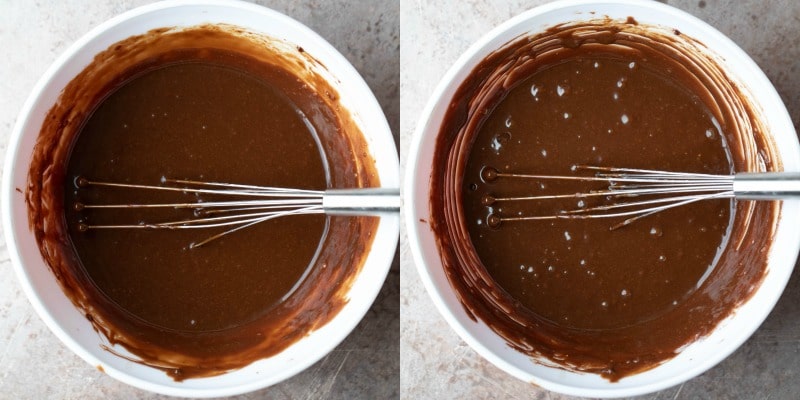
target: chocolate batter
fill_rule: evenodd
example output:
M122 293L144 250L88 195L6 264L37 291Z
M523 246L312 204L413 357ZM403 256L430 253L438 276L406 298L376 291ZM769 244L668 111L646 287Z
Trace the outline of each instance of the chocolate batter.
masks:
M587 329L620 328L650 320L666 312L691 295L713 265L716 253L726 242L732 200L699 202L660 213L610 233L611 220L573 220L508 222L496 229L488 226L486 219L490 209L497 215L544 215L577 208L580 200L588 208L594 199L575 199L547 202L535 201L495 203L487 207L480 201L485 194L500 197L584 192L598 185L585 182L565 184L535 180L503 178L484 184L480 171L497 166L505 172L534 171L538 174L574 175L570 168L574 163L721 174L730 174L731 168L723 139L709 111L696 96L640 56L578 49L555 65L545 66L517 84L494 109L478 132L467 162L463 197L466 220L475 249L490 275L513 297L544 318L564 326Z
M140 203L151 204L175 201L212 201L212 196L183 196L139 190L110 190L103 188L77 188L73 182L80 176L108 182L157 183L161 176L218 182L239 182L297 188L325 189L326 181L322 158L304 114L292 102L262 79L224 65L224 57L205 50L209 56L187 55L191 61L164 66L135 77L102 101L84 125L70 155L65 186L65 203L112 204ZM89 278L109 299L136 317L159 328L195 332L228 329L259 318L288 295L310 266L325 229L325 216L318 215L272 220L223 238L217 244L190 250L188 244L214 234L214 230L146 231L111 230L78 232L79 222L101 224L149 222L191 217L191 211L156 210L77 211L67 206L66 219L73 245Z
M339 106L335 90L313 70L322 66L305 52L288 47L285 43L251 35L228 26L203 26L180 30L162 29L128 39L109 48L69 84L43 126L29 174L29 216L43 255L69 296L111 344L121 344L141 362L164 370L177 380L223 373L279 352L332 318L346 302L345 296L370 247L377 220L370 218L310 216L294 216L270 221L242 230L194 250L188 246L217 232L204 230L122 230L78 231L79 224L158 222L187 216L178 210L111 211L79 210L71 206L77 202L103 204L208 201L212 197L121 189L76 188L78 175L102 181L157 184L162 177L310 189L375 186L379 184L372 162L364 153L366 144L347 112Z
M469 314L481 319L516 349L570 369L598 373L612 381L654 367L675 355L683 345L709 332L758 287L766 267L765 256L779 212L779 204L713 200L661 212L620 229L608 230L616 221L606 219L505 222L500 227L489 227L487 216L549 215L558 211L592 206L590 199L503 203L485 202L486 195L498 197L578 193L598 188L596 184L499 178L491 181L481 174L491 167L503 172L574 176L574 165L615 166L718 174L779 168L772 143L762 136L763 127L748 103L715 62L697 50L697 42L628 20L624 23L605 20L556 27L540 35L511 42L482 61L458 89L441 129L432 183L432 221L448 277Z

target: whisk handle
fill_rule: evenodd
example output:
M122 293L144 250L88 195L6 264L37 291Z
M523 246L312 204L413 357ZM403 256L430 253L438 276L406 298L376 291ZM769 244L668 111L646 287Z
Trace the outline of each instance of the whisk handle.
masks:
M361 188L357 189L332 189L326 190L323 199L323 207L326 214L337 215L380 215L386 213L390 213L399 212L401 204L399 189L395 188Z
M800 198L800 173L792 172L772 172L770 173L744 173L736 174L733 181L733 188L734 194L737 199L751 200L775 200L795 198Z

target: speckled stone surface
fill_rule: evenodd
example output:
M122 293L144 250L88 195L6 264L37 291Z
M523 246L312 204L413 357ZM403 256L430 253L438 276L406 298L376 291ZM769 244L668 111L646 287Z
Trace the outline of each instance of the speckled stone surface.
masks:
M0 399L157 399L162 397L121 383L100 372L73 354L49 331L28 302L14 276L4 238L0 237ZM84 33L111 17L149 1L99 1L85 0L65 2L50 1L2 0L0 4L0 81L0 157L5 157L8 139L18 112L33 86L53 60ZM397 399L399 391L399 258L398 256L377 300L355 331L330 354L302 373L271 388L236 397L240 399ZM258 2L293 17L313 29L340 51L360 72L380 101L397 141L399 121L399 3L395 0L366 1L276 0Z
M569 397L548 392L513 378L483 359L461 340L438 313L423 287L410 253L404 230L401 234L401 399L564 399ZM452 64L471 44L498 24L544 1L452 0L433 1L401 0L401 164L404 168L412 134L423 108L437 83ZM778 305L760 329L734 354L706 373L681 385L641 398L650 399L800 399L800 271L796 271ZM784 101L796 126L800 120L800 4L792 0L755 1L669 0L669 4L689 12L720 30L743 48L761 67L774 84Z

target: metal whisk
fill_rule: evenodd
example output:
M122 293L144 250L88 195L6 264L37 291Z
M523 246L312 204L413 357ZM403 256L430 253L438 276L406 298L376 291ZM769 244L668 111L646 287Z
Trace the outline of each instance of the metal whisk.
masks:
M563 176L503 173L487 166L482 172L483 181L490 182L499 179L526 179L568 181L594 181L608 184L603 188L579 193L512 197L495 197L488 194L481 199L483 205L490 206L496 203L522 201L543 201L557 199L581 199L595 197L604 198L608 204L563 210L550 215L522 216L501 216L495 213L489 215L487 222L490 227L499 227L503 222L535 220L604 218L627 217L621 223L611 226L612 230L625 226L639 219L673 208L709 199L734 198L741 200L776 200L800 197L800 173L771 172L767 173L741 173L733 175L720 175L673 172L643 169L604 167L580 165L572 168L575 172L583 171L593 173L585 176Z
M78 225L78 231L102 229L190 229L224 227L228 229L199 242L190 244L190 248L196 248L236 231L273 219L288 216L314 214L345 215L378 215L400 211L399 189L373 188L315 190L296 189L161 178L161 185L130 184L96 181L79 176L75 181L78 188L99 187L175 192L212 195L223 200L149 204L87 204L79 202L72 205L76 211L91 209L135 209L158 208L187 209L194 211L192 218L154 223L126 224L91 224L83 222Z

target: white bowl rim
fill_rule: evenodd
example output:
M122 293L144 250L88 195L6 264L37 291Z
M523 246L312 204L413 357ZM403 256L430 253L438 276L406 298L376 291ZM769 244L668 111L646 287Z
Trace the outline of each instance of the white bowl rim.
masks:
M15 190L12 184L12 172L16 167L17 152L23 133L23 128L40 94L57 72L88 43L121 23L135 18L173 8L206 6L236 9L280 20L314 41L343 72L361 95L359 103L373 112L377 110L379 121L375 121L382 136L376 136L380 146L369 150L381 152L379 173L382 187L399 187L399 159L389 125L378 102L370 88L348 60L324 38L300 22L282 13L264 6L237 0L167 0L137 7L107 20L83 35L56 58L37 82L21 108L11 134L4 165L0 190L0 216L12 266L26 296L39 316L62 343L92 366L102 367L103 372L118 380L138 388L157 393L175 396L203 398L235 395L250 392L276 384L301 372L328 354L346 338L365 316L380 291L391 266L398 243L400 215L383 215L370 252L370 261L366 261L359 276L365 275L364 270L369 263L374 270L369 274L377 280L370 286L361 285L360 300L357 304L351 300L331 322L347 317L346 328L336 332L326 332L325 347L316 347L313 355L285 367L282 373L241 384L211 388L181 387L181 383L174 385L163 385L138 378L103 362L85 349L61 327L39 297L22 262L15 233L18 229L10 207ZM182 381L187 382L219 378L211 377ZM325 329L324 325L311 335Z
M452 309L443 297L443 290L452 291L451 286L441 290L434 282L421 247L422 240L421 231L430 230L428 223L420 224L420 220L429 220L427 204L419 205L415 202L423 191L427 200L427 189L418 184L422 143L425 135L438 135L438 127L429 127L434 110L459 74L475 66L469 62L479 54L485 54L489 45L495 37L531 19L563 8L604 6L609 5L628 6L659 11L682 19L683 23L693 24L712 36L714 41L722 44L751 69L754 75L747 81L765 84L772 100L777 99L777 104L791 126L791 120L785 106L769 80L751 58L732 41L707 23L684 11L659 2L639 0L558 0L525 11L495 27L471 45L454 63L438 83L421 113L410 142L403 185L406 229L412 256L422 283L436 308L451 328L474 350L484 358L502 370L521 380L529 382L547 389L569 395L607 398L639 395L658 391L684 382L710 369L736 350L751 336L773 309L788 281L794 265L781 272L778 286L764 303L770 305L754 319L750 329L742 332L731 342L726 352L722 352L676 374L672 378L651 384L634 387L617 387L610 383L603 388L586 389L535 376L511 364L488 348L463 323L463 319L453 315L464 311ZM793 240L786 244L789 248L783 253L793 255L791 260L795 260L800 250L800 233L792 233ZM781 214L781 221L788 215L798 214L798 203L785 201ZM796 139L788 151L800 158L800 145ZM602 12L589 15L588 19L603 18ZM533 28L530 33L537 33L539 28ZM770 273L776 273L770 267Z

